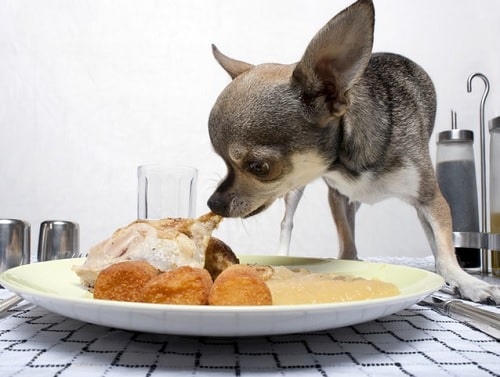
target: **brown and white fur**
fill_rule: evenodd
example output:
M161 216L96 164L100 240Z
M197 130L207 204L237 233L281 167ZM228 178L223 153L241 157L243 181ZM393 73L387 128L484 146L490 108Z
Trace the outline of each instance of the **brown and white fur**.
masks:
M373 203L395 196L415 207L435 257L437 270L463 297L475 301L500 301L500 287L487 284L463 271L456 260L452 239L452 222L449 208L437 185L428 146L434 123L436 107L435 91L429 76L416 64L403 56L386 53L372 53L374 22L374 8L371 0L360 0L336 16L321 29L308 45L302 58L296 65L268 64L254 65L229 58L213 47L215 58L233 79L218 97L209 117L209 133L214 149L226 162L228 173L208 201L208 205L213 212L226 217L249 217L264 210L279 197L295 195L291 203L296 205L303 186L321 176L329 187L328 199L339 236L339 258L357 259L357 252L354 240L354 217L361 202Z

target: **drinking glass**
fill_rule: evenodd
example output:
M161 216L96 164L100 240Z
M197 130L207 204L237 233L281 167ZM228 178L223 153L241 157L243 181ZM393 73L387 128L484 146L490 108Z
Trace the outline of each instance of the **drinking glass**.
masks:
M137 215L139 219L183 218L191 218L195 216L197 174L197 169L186 166L173 166L158 164L147 164L138 167L138 196Z

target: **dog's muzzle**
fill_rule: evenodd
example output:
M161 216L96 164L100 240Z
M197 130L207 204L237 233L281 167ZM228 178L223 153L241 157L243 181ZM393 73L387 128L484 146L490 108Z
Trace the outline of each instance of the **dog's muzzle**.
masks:
M216 192L208 199L207 204L211 211L218 215L225 217L230 217L229 208L230 210L230 201L224 200L220 197L220 195Z
M246 215L242 217L247 218L255 215L263 211L266 207L266 205L262 205L247 215Z
M217 192L215 192L208 200L207 204L211 211L218 215L225 217L237 217L246 218L254 215L264 210L267 206L264 204L253 210L243 202L241 203L235 203L235 198L229 198Z

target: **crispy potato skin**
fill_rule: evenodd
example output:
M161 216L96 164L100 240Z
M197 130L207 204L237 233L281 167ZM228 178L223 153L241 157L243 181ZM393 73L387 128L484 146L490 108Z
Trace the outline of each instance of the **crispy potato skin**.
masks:
M211 305L235 305L239 306L272 305L272 297L270 289L257 271L253 268L247 265L234 264L222 271L215 281L210 292L208 303Z
M119 301L141 302L141 296L140 289L151 279L158 275L159 271L146 261L140 261L127 261L114 264L106 268L100 272L95 282L93 296L97 299L103 299Z
M142 302L184 305L204 305L208 304L209 293L212 286L212 279L208 271L204 269L187 266L183 266L160 274L153 278L143 286L140 294Z

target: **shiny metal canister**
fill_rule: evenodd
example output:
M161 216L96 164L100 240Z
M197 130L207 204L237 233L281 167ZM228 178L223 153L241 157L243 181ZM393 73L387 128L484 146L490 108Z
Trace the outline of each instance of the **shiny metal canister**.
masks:
M38 249L38 262L43 261L70 258L79 256L79 225L75 222L60 220L48 220L42 222L40 226Z
M31 255L30 248L30 232L31 228L29 223L23 220L15 219L0 219L0 271L4 271L10 268L29 263Z

